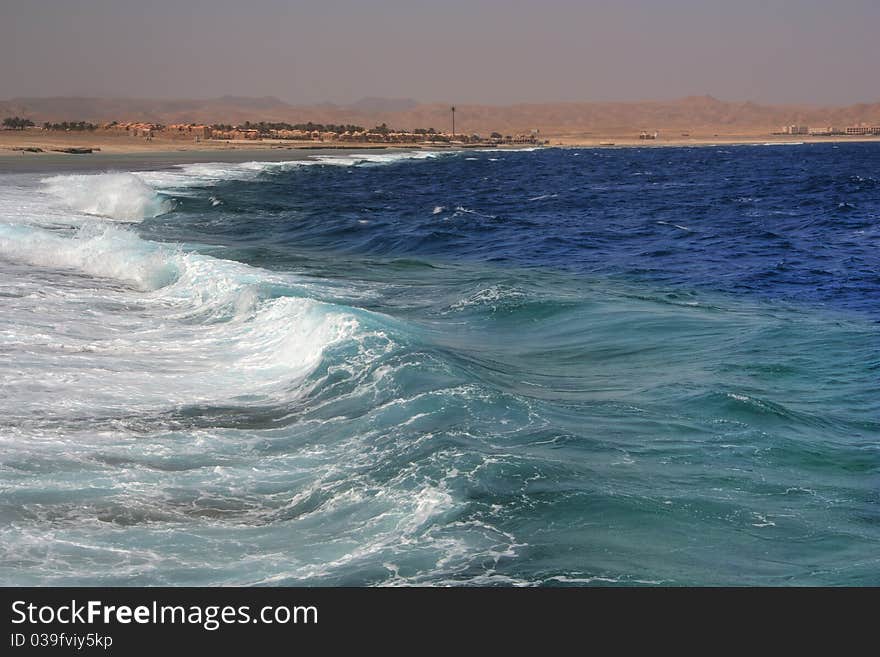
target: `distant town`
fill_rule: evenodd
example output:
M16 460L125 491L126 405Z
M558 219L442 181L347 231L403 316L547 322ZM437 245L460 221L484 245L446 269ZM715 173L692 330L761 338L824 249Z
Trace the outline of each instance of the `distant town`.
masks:
M779 131L770 134L777 135L810 136L880 136L880 126L871 126L863 124L862 125L843 127L845 128L837 128L829 126L823 127L812 127L804 125L791 125L785 126Z
M596 118L596 127L565 113L523 114L515 122L501 109L495 121L484 112L466 112L467 130L456 130L456 108L447 106L444 112L435 106L421 113L389 113L387 120L398 125L432 121L449 127L440 131L433 127L405 129L388 125L384 114L365 115L330 113L336 122L286 122L283 116L261 121L243 120L254 110L238 106L223 106L229 114L208 104L201 114L211 116L236 116L238 122L218 123L196 122L178 112L152 110L148 120L130 121L109 120L117 114L97 100L83 107L80 116L103 116L102 120L41 120L72 114L70 108L61 111L50 103L32 113L9 116L0 122L1 150L25 153L60 152L78 154L100 151L119 152L248 149L417 148L462 148L548 146L572 146L693 145L719 143L760 143L771 135L780 140L871 140L880 138L879 111L800 113L798 120L775 130L767 127L792 120L782 115L771 121L764 110L745 127L734 127L729 121L719 122L717 114L736 116L738 112L758 111L707 98L684 99L670 107L668 117L654 115L653 105L625 119L606 107L607 119ZM525 130L514 125L541 124L541 129ZM135 106L122 111L138 116ZM620 106L629 112L641 106ZM502 130L492 130L493 125L505 126Z
M246 122L240 125L222 124L207 125L190 123L165 125L145 122L111 122L98 125L83 121L54 123L46 122L37 127L29 118L11 117L2 121L5 129L22 130L26 128L37 128L48 131L83 132L101 132L107 134L124 135L149 141L155 138L198 142L212 140L226 141L267 140L353 144L411 144L452 145L468 147L500 145L542 145L550 142L541 138L537 129L527 134L504 135L494 131L488 136L437 131L433 128L405 130L393 129L384 123L369 129L356 125L321 124L310 122L302 124L291 124L283 122Z

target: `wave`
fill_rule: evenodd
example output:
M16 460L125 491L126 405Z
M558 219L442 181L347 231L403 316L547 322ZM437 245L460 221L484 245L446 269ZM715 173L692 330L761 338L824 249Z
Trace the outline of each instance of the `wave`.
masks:
M480 152L493 152L516 153L524 153L535 152L546 148L542 146L522 147L518 147L504 147L484 148L476 149Z
M477 307L488 307L493 313L501 309L508 309L515 308L525 303L528 299L527 294L521 290L504 285L498 284L477 290L468 296L457 301L450 306L449 311L457 311Z
M0 224L0 253L5 259L53 269L71 269L97 277L113 279L145 291L158 289L176 280L178 273L177 267L160 246L142 240L132 233L109 226L90 225L77 229L73 233L53 231L22 225Z
M314 156L314 161L318 163L328 165L349 166L367 164L392 164L403 161L412 160L430 160L441 156L445 153L438 151L408 151L404 152L380 153L353 153L340 156L322 155ZM460 151L447 151L449 155Z
M94 175L64 175L51 177L44 180L48 192L56 197L66 206L88 215L92 215L125 222L138 222L167 213L172 209L171 201L161 195L152 187L136 175L129 173L111 173Z
M73 360L65 359L53 365L58 376L42 385L53 394L34 397L23 385L20 409L37 400L43 412L76 408L91 412L129 411L134 408L172 408L177 404L217 403L241 398L288 401L300 395L299 383L320 364L327 349L343 343L349 344L355 357L372 332L363 328L356 310L297 295L297 283L259 269L143 240L129 231L111 226L86 226L66 235L36 227L0 225L0 258L52 269L65 269L122 283L125 287L98 284L92 279L69 285L53 304L22 299L22 312L33 303L42 320L66 326L68 313L82 306L92 308L90 315L75 314L75 332L48 342L24 320L15 326L22 339L32 341L34 377L51 368L59 350L80 354ZM110 357L114 365L109 371L104 364Z
M298 159L274 161L252 161L237 163L206 163L182 164L168 170L146 172L135 174L146 184L180 193L192 187L207 187L231 181L247 181L258 180L261 176L276 174L311 166L360 166L387 165L409 160L418 161L430 160L448 154L454 154L459 151L403 151L405 152L360 153L311 155Z
M491 219L495 219L499 218L495 215L486 214L463 206L456 206L454 214L452 216L454 217L464 215L471 215L478 216L484 218Z
M655 223L661 225L671 226L683 231L691 232L691 229L685 226L660 220Z
M16 584L171 585L242 584L494 584L525 585L809 581L806 571L839 572L839 550L810 553L808 562L786 559L801 536L857 536L844 547L868 564L873 542L863 533L874 489L860 483L876 464L877 325L803 307L685 286L666 261L646 262L641 252L673 251L670 240L689 227L711 237L711 217L657 225L650 207L621 212L616 195L592 209L574 205L581 180L534 182L569 154L558 150L542 158L503 155L511 195L498 195L495 182L461 195L467 172L437 164L378 169L355 153L341 161L193 165L133 175L159 197L199 196L199 203L175 202L173 215L131 226L66 205L31 176L0 181L0 474L1 487L0 576ZM523 262L565 264L591 249L586 231L599 237L596 263L631 259L664 275L624 276L515 267ZM437 242L376 257L358 250L367 231L378 243L421 238ZM754 579L723 559L703 559L722 544L762 565ZM516 202L549 190L566 196L566 208ZM622 179L610 162L584 174L588 184ZM738 198L757 185L750 179L740 189L719 183L718 196ZM816 582L870 581L866 566L852 575L817 578ZM640 240L615 251L618 238L631 227ZM868 200L847 189L845 198L869 214ZM647 538L677 527L656 551ZM352 244L339 240L338 227L355 227ZM248 182L212 190L233 177ZM716 239L707 263L717 266ZM396 191L377 201L374 189ZM803 493L803 480L822 482Z

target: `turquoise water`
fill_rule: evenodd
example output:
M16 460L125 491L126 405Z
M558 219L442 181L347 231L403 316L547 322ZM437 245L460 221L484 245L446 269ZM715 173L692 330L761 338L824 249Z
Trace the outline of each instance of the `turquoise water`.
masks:
M880 181L880 146L856 145L324 155L301 162L185 165L158 171L0 176L0 580L5 584L185 585L244 584L292 585L880 584L880 323Z

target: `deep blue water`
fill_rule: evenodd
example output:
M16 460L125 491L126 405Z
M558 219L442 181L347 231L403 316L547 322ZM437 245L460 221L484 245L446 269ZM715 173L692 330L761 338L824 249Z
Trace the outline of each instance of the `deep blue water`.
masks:
M829 145L514 151L319 156L300 162L192 165L152 172L0 176L0 465L1 581L16 584L633 584L880 584L880 143Z
M880 273L877 256L880 185L880 149L876 144L812 145L797 146L733 146L718 148L567 150L549 149L541 152L465 154L416 163L404 161L390 167L315 167L228 184L232 193L221 212L211 211L204 198L180 204L189 219L183 225L176 214L156 223L156 236L211 240L238 247L274 249L266 263L308 250L320 253L328 249L352 255L482 262L502 266L563 269L580 274L622 277L655 286L671 286L689 292L697 288L830 305L875 314L880 310Z

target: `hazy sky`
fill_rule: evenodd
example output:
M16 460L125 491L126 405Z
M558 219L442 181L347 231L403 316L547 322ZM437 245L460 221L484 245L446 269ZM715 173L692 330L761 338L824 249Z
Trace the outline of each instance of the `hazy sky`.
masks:
M76 95L147 97L207 97L223 95L274 95L291 102L350 102L365 96L408 97L424 101L499 103L533 101L666 99L695 94L711 94L726 100L836 104L880 100L880 0L619 0L604 2L585 0L289 0L0 0L0 97Z

